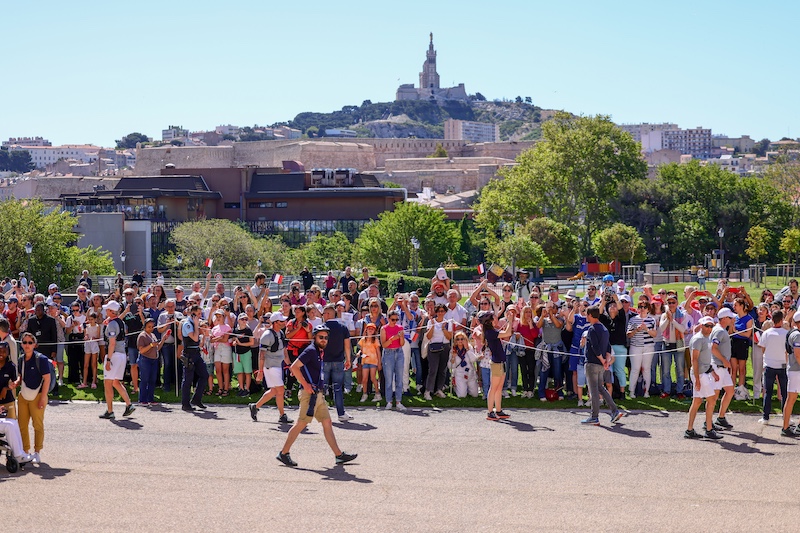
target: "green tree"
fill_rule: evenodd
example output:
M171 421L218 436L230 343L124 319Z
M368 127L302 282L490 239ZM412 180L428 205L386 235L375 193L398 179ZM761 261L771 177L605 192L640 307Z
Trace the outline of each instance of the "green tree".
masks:
M797 261L797 255L800 250L800 229L796 228L790 228L785 230L782 238L780 242L780 250L787 255L789 264L793 262L793 256Z
M34 169L35 167L32 161L30 153L26 150L18 150L10 151L5 147L0 148L0 171L7 171L20 173L24 173Z
M579 242L568 226L546 217L537 217L527 222L519 231L529 235L534 242L538 243L552 264L565 265L577 263L578 258Z
M291 266L286 245L276 236L263 237L254 235L236 223L222 219L210 219L182 223L175 227L170 236L170 240L175 246L175 251L165 255L161 259L163 264L176 264L175 256L179 254L183 257L183 268L192 270L202 268L206 257L214 260L214 270L223 271L246 270L255 271L257 260L262 259L262 272L286 272Z
M560 111L553 119L542 124L542 139L535 147L519 156L515 166L502 172L505 179L491 181L482 191L476 208L479 225L488 231L498 227L501 221L523 224L531 217L545 215L566 225L581 237L583 250L588 253L593 233L608 224L614 214L607 200L616 196L619 184L646 178L647 167L640 153L640 148L630 135L616 127L607 116L578 117Z
M476 92L475 95L475 99L478 101L486 101L486 97L479 92Z
M320 136L319 135L319 128L316 126L309 126L306 130L305 132L307 136L311 138Z
M489 261L497 263L505 266L516 264L517 267L522 266L546 266L551 263L540 245L532 240L530 235L521 232L517 232L513 234L507 234L501 239L492 243L487 251Z
M437 266L451 257L459 262L459 235L455 225L447 222L442 211L417 203L397 203L394 211L381 212L377 221L372 221L365 226L360 236L356 239L355 244L358 250L358 257L363 263L376 266L380 270L406 270L410 266L412 254L411 238L416 237L420 242L419 256L420 266Z
M300 260L297 265L312 265L322 269L327 261L329 269L335 269L342 270L347 266L351 264L352 252L352 245L344 233L336 231L332 236L318 235L311 241L300 247Z
M617 223L595 234L593 238L593 248L597 253L601 260L608 261L613 260L619 264L623 261L629 261L631 264L640 262L644 260L646 256L644 243L635 228Z
M381 183L381 185L385 188L403 188L403 186L395 182L389 181L388 180Z
M793 225L800 219L800 162L781 156L776 162L768 167L764 175L764 177L780 192L784 199L792 205L792 218L790 223Z
M765 227L757 225L750 228L746 239L748 246L745 252L750 258L754 259L757 264L760 258L767 256L767 247L770 240L770 233Z
M770 143L772 142L766 138L764 138L754 144L753 153L760 157L765 157Z
M441 143L437 143L436 146L435 151L430 155L427 157L434 158L447 158L449 157L448 153Z
M39 287L45 287L59 278L55 270L56 264L61 262L62 268L61 279L64 286L75 286L67 280L77 280L82 269L86 268L96 275L104 275L113 274L114 268L110 253L92 246L80 248L74 244L77 238L73 228L77 225L77 218L72 214L49 209L40 201L35 199L16 200L11 198L0 202L0 242L4 243L0 250L0 271L13 274L28 270L28 257L25 251L25 242L31 242L33 251L30 258L31 268L31 277Z
M133 149L137 147L137 143L145 143L149 142L149 138L145 135L141 133L137 132L133 132L116 141L116 148L121 150L122 149Z

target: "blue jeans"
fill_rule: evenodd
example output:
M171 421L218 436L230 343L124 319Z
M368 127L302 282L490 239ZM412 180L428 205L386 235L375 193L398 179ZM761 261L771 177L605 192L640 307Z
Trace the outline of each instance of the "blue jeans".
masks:
M385 379L385 398L388 406L392 401L394 397L395 402L400 402L402 398L403 386L403 376L404 356L402 348L396 348L392 349L386 348L383 352L382 362L383 372Z
M657 368L661 363L661 359L663 352L665 348L665 343L662 341L657 341L654 345L654 355L652 360L651 371L651 381L650 379L651 386L656 384L657 380L656 378L658 374Z
M138 360L140 382L139 403L150 403L154 402L154 392L158 368L158 359L150 359L140 354Z
M337 413L340 417L345 414L343 398L344 374L344 361L327 361L323 363L324 382L326 387L331 386L333 390L334 403L336 407Z
M486 400L490 388L491 378L491 368L480 367L482 381L483 395L483 399Z
M550 368L546 371L540 371L540 378L538 386L538 394L539 398L545 398L545 391L549 374L552 375L555 383L555 388L558 390L559 396L563 396L563 391L559 389L563 386L562 357L560 353L557 354L552 352L564 352L564 347L562 343L548 345L543 343L539 346L543 350L542 357L548 357L550 362Z
M682 347L668 350L665 344L665 351L661 354L662 374L662 379L663 391L667 394L671 394L672 390L672 382L671 373L672 363L674 359L676 373L676 393L683 393L684 381L684 365L685 361L684 354L685 349Z
M627 379L625 371L625 364L627 356L627 348L623 345L612 345L611 347L615 360L612 366L612 371L620 388L625 389L627 383Z
M517 350L513 349L507 356L507 371L504 385L504 389L509 389L516 391L518 384L519 374L518 376L519 360Z

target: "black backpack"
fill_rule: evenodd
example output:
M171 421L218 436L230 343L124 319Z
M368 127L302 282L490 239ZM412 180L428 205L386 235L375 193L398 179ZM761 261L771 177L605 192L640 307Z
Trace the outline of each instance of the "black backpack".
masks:
M279 339L282 340L284 346L288 345L287 344L287 340L284 331L280 330L277 336L274 330L269 330L274 338L274 341L268 350L272 353L278 352L279 346Z

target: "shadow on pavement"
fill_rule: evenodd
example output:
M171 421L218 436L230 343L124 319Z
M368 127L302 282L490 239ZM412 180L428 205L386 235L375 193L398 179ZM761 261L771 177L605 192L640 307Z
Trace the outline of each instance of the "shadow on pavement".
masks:
M757 435L753 433L745 432L733 431L729 430L722 434L724 435L726 434L738 437L756 443L766 444L773 445L792 445L795 443L792 440L780 441L772 439Z
M154 412L171 412L174 410L164 405L166 404L160 404L158 405L154 405L148 406L148 409Z
M750 445L750 443L745 442L738 444L722 439L716 442L721 448L733 452L748 454L758 454L768 456L774 456L774 453L768 452L764 452L757 448Z
M498 423L505 425L510 426L516 430L522 432L549 431L555 431L554 429L542 426L534 426L530 424L523 422L515 421L506 419L504 420L499 420Z
M336 466L320 470L301 468L294 468L298 470L315 473L322 476L322 481L330 480L331 481L352 482L370 484L374 482L370 479L362 478L348 472L343 465L336 465ZM350 463L350 465L355 465L358 463Z
M599 426L612 433L616 433L622 435L635 438L652 438L651 434L647 431L643 430L634 430L626 428L623 424L618 423L611 426Z
M50 480L65 476L72 471L70 469L62 468L52 468L46 463L41 463L38 465L27 465L23 468L20 469L17 475L37 475L43 480Z
M407 416L429 417L430 415L429 413L421 409L407 408L407 410L401 413Z
M344 430L363 431L368 431L377 429L377 427L370 424L362 423L355 423L350 421L348 422L339 422L333 423L334 427L339 428Z
M141 430L143 427L143 425L130 419L126 419L118 420L116 419L111 421L112 424L118 427L129 430Z
M203 410L196 410L191 413L196 417L201 419L214 420L225 420L225 418L220 418L215 411Z

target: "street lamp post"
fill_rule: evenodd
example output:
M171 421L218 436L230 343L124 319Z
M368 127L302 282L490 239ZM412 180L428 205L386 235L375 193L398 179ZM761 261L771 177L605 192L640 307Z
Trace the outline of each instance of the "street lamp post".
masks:
M124 277L126 274L125 268L126 254L126 253L123 249L120 254L120 260L122 264L122 273Z
M31 257L33 249L33 247L31 243L30 242L26 242L25 247L25 251L28 257L28 262L27 277L28 283L30 283L31 277Z
M416 276L418 275L418 260L420 244L419 240L415 237L412 237L410 241L412 245L414 250L413 261L413 275Z
M725 233L724 229L720 227L718 230L718 234L720 241L719 253L720 261L719 270L720 268L720 278L724 277L723 276L724 259L723 240Z
M55 266L56 271L58 275L58 285L60 290L62 289L61 284L61 275L63 267L61 263L59 261Z

